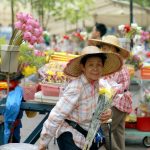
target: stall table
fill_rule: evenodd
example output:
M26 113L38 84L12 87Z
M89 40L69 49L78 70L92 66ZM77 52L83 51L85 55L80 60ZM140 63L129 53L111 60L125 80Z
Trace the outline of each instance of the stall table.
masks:
M38 112L42 114L46 114L45 115L44 119L40 122L39 123L37 126L27 138L24 142L24 143L28 143L33 144L37 141L40 135L41 129L42 131L43 124L48 117L50 111L51 111L55 104L57 99L58 99L58 97L54 99L56 100L51 99L54 97L49 97L49 104L48 102L46 103L41 101L40 103L39 99L35 99L34 101L30 101L22 102L20 108L21 110L26 111L31 111ZM2 115L5 109L6 98L5 98L1 100L0 101L0 115ZM0 125L0 139L2 139L3 139L4 125L2 122ZM3 145L3 141L1 140L0 141L0 145Z

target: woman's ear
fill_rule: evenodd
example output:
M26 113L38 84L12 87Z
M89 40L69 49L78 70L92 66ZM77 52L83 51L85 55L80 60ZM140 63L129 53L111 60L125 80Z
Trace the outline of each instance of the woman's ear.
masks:
M80 64L80 66L83 73L85 70L85 68L83 64Z

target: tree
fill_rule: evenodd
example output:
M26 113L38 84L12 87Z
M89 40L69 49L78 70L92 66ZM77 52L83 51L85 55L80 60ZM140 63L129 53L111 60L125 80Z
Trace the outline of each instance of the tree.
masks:
M14 27L14 23L15 9L18 3L22 3L23 6L25 6L30 3L31 6L33 11L32 13L34 12L38 15L39 19L40 22L43 27L46 28L50 17L54 15L55 19L62 19L67 20L72 23L74 23L78 21L79 19L83 19L87 17L89 17L88 9L93 3L94 5L94 0L57 0L8 0L8 1L11 5L12 26L12 30Z
M10 4L11 14L11 22L12 30L13 32L14 28L15 15L16 11L15 13L15 6L18 6L16 4L18 3L16 2L26 3L27 0L7 0L7 4L8 2Z
M134 0L134 2L144 7L150 7L150 0Z
M12 20L12 25L11 23L12 27L12 32L14 29L14 0L11 0L11 14L12 18L11 16Z
M139 4L141 6L146 7L150 7L150 0L132 0L133 2ZM131 1L129 0L123 0L126 1Z
M74 23L78 21L76 20L82 19L86 17L88 17L88 8L93 4L94 0L59 0L60 1L52 0L43 0L45 1L37 0L29 0L33 9L36 11L39 17L39 19L43 26L44 27L46 28L48 21L50 17L50 16L54 16L57 19L64 19L70 21L72 23Z

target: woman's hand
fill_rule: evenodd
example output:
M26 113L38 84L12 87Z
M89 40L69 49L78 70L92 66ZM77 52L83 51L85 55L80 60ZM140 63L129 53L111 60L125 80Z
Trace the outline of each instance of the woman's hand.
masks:
M112 110L110 109L108 109L100 115L100 119L101 123L105 123L111 118L112 114Z
M46 147L43 145L39 145L38 148L38 150L46 150Z

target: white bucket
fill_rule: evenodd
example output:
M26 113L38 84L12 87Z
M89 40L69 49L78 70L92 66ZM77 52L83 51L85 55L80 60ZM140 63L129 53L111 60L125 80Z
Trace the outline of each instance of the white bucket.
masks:
M38 150L38 147L35 145L28 144L24 143L10 143L8 144L7 144L0 146L0 150Z
M18 62L19 48L18 46L10 45L1 45L0 52L1 50L1 69L0 71L3 72L12 73L17 72L18 68Z

